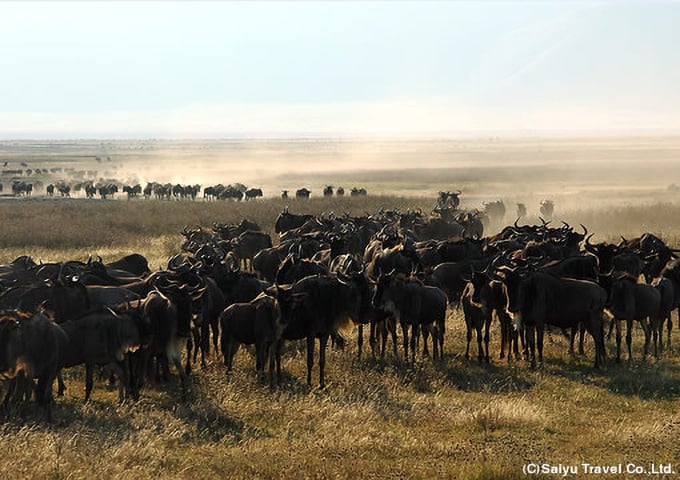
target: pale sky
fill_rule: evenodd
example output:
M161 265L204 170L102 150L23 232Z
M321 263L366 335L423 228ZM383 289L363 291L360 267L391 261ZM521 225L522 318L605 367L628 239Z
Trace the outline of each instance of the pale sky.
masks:
M317 135L339 136L370 135L538 134L545 132L680 132L680 3L647 1L585 2L564 1L488 2L361 2L357 1L249 2L103 2L1 2L0 7L0 138L292 136Z

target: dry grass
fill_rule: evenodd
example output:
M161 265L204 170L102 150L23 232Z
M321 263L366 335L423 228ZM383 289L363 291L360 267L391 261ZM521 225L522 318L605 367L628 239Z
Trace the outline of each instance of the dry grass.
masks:
M449 312L446 343L447 363L435 366L428 358L410 366L388 354L386 360L357 359L353 341L345 352L329 352L326 390L309 389L304 385L305 359L303 348L292 344L284 357L285 382L275 391L254 379L254 358L245 350L238 353L233 374L228 381L218 358L195 373L189 401L180 402L176 381L144 389L140 401L117 406L115 393L98 380L90 404L83 405L83 374L78 368L69 373L67 397L57 400L54 424L47 425L37 410L30 408L25 419L13 418L0 425L0 441L4 450L0 466L1 478L359 478L520 478L522 465L528 461L559 463L677 462L680 457L680 361L675 353L658 360L641 361L641 334L637 331L634 338L635 361L631 366L609 363L605 372L593 372L591 344L586 357L569 358L566 341L557 334L547 348L544 368L532 371L523 361L510 366L496 358L487 366L464 360L464 328L460 311ZM155 268L179 250L181 226L236 221L246 215L270 230L284 203L279 200L244 203L85 201L35 202L0 202L2 263L24 253L46 261L100 254L107 260L135 251L147 255ZM650 218L650 229L675 241L680 232L672 222L680 207L673 205L653 205L635 210L575 210L568 212L570 221L596 225L601 234L613 238L618 230L638 234L647 229L632 230L634 218ZM374 212L380 207L425 208L428 200L369 196L365 199L290 201L291 212ZM497 356L499 328L494 324L491 353Z

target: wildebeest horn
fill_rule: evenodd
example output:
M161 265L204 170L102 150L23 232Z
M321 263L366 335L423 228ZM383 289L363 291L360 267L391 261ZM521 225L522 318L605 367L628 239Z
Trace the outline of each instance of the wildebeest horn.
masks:
M584 237L588 235L588 231L586 227L582 224L580 224L580 225L584 232L583 235Z
M457 190L455 193L455 195L459 195L463 193L462 192L461 190Z

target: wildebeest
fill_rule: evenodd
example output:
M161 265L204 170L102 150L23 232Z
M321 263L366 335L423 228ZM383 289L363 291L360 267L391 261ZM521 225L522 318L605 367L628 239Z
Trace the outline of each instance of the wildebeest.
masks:
M323 190L323 195L324 197L328 197L333 195L333 188L335 187L328 185L330 186L326 186Z
M126 355L130 350L135 350L141 346L143 337L147 331L142 324L141 312L134 309L130 309L124 312L118 312L109 308L96 312L92 312L62 323L61 327L66 335L62 340L59 352L59 368L67 368L82 364L86 366L86 378L85 401L89 400L93 385L93 375L95 365L109 366L119 379L119 402L124 401L124 389L131 393L130 387L137 382L129 382L129 369L125 362Z
M483 207L484 205L484 210L490 221L494 222L498 222L502 221L505 215L506 211L503 201L499 199L495 201L489 202L482 202Z
M595 368L599 368L604 360L604 335L602 318L607 296L606 291L594 282L566 278L562 279L543 272L532 272L521 269L501 267L499 271L504 284L507 298L507 310L513 315L515 322L523 326L529 348L532 368L536 366L536 346L538 350L538 361L542 363L543 342L545 326L550 325L565 329L570 329L580 324L584 325L593 338L595 346Z
M304 187L297 190L296 191L296 198L299 199L307 199L311 196L311 191Z
M547 220L551 220L554 210L554 204L552 200L545 199L540 201L540 207L539 209L541 217Z
M306 339L307 345L307 384L311 386L314 357L315 341L318 337L320 344L319 367L320 388L325 388L325 376L326 346L331 335L335 334L340 326L351 319L356 323L360 323L362 308L367 300L360 290L359 286L353 282L344 280L336 276L309 276L295 283L291 288L291 294L300 298L299 304L291 309L290 318L284 330L282 338L286 340L293 340Z
M408 330L411 326L411 335L410 344L412 359L415 363L415 352L418 335L422 332L424 343L424 354L428 355L427 344L428 335L432 334L433 346L433 359L437 359L437 351L443 359L443 348L447 299L445 293L438 288L424 285L419 281L402 274L391 272L378 277L377 284L372 301L373 305L392 314L401 325L403 335L404 357L408 362L409 337Z
M609 298L608 307L614 319L616 328L617 362L620 362L620 348L621 340L620 321L626 320L626 340L628 351L628 360L632 362L632 335L633 321L638 319L644 332L645 340L643 355L648 355L651 336L651 328L659 318L661 303L661 294L660 290L650 285L636 283L636 278L623 274L613 279Z
M262 197L263 193L261 189L259 188L251 188L247 190L246 189L245 196L246 201L254 199L258 197Z
M285 207L282 212L277 218L275 225L275 232L281 234L293 229L300 227L306 222L314 217L311 215L306 214L304 215L300 215L289 213L287 207Z
M10 385L4 401L4 408L8 408L13 396L18 395L23 401L23 397L30 399L33 390L32 385L34 378L38 379L36 391L37 401L45 410L48 421L52 419L52 389L54 380L57 374L61 340L65 334L60 327L43 313L28 314L18 311L2 311L0 315L0 376L10 380Z
M341 186L336 189L336 196L344 196L345 192L344 188Z
M270 383L273 384L275 363L279 366L278 379L280 383L280 358L276 361L280 351L277 346L282 334L284 326L281 310L276 299L263 293L249 303L236 303L229 306L220 314L219 319L221 327L221 347L227 372L231 371L234 356L240 344L255 345L256 353L256 370L259 376L263 373L266 362L269 358L269 367Z
M516 205L517 209L516 210L516 214L518 219L526 216L527 212L526 205L523 203L517 203Z

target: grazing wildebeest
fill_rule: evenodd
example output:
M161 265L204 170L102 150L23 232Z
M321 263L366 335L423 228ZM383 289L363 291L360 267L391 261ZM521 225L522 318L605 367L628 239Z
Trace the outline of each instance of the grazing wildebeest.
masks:
M405 359L408 361L409 336L408 331L409 325L411 329L411 347L412 361L415 362L416 344L419 332L422 332L424 343L424 354L428 356L427 342L428 336L432 333L433 347L433 359L437 359L437 351L443 359L443 349L447 300L446 295L438 288L424 285L416 279L392 272L378 277L377 285L372 302L374 306L392 314L397 321L401 324Z
M543 272L529 272L522 268L514 269L503 267L497 269L504 284L507 298L507 310L513 315L515 322L523 326L530 351L531 366L536 367L536 346L538 350L538 361L542 363L543 342L545 326L550 325L565 329L570 329L582 323L593 338L595 346L595 368L599 368L604 360L604 337L602 317L607 297L606 291L594 282L564 278L558 278Z
M36 394L38 404L44 408L49 422L52 417L52 389L54 380L57 374L58 365L60 340L65 334L60 327L44 314L40 312L31 315L18 311L2 311L0 315L0 376L10 379L10 386L3 404L5 409L8 409L13 396L18 394L20 398L30 399L33 388L32 384L34 377L38 379Z
M276 362L277 356L280 352L277 346L285 326L278 301L274 298L263 293L249 303L235 303L226 308L219 316L221 331L221 346L227 372L232 370L233 358L240 344L255 345L256 353L256 371L259 376L263 374L265 365L269 357L269 367L270 383L273 384L275 363L280 364L280 359ZM280 382L280 369L278 370L278 381Z
M307 199L310 197L311 191L306 188L303 187L303 188L296 190L296 198L299 199Z
M550 200L545 199L540 201L540 207L539 209L541 217L547 220L551 220L554 210L554 203Z

